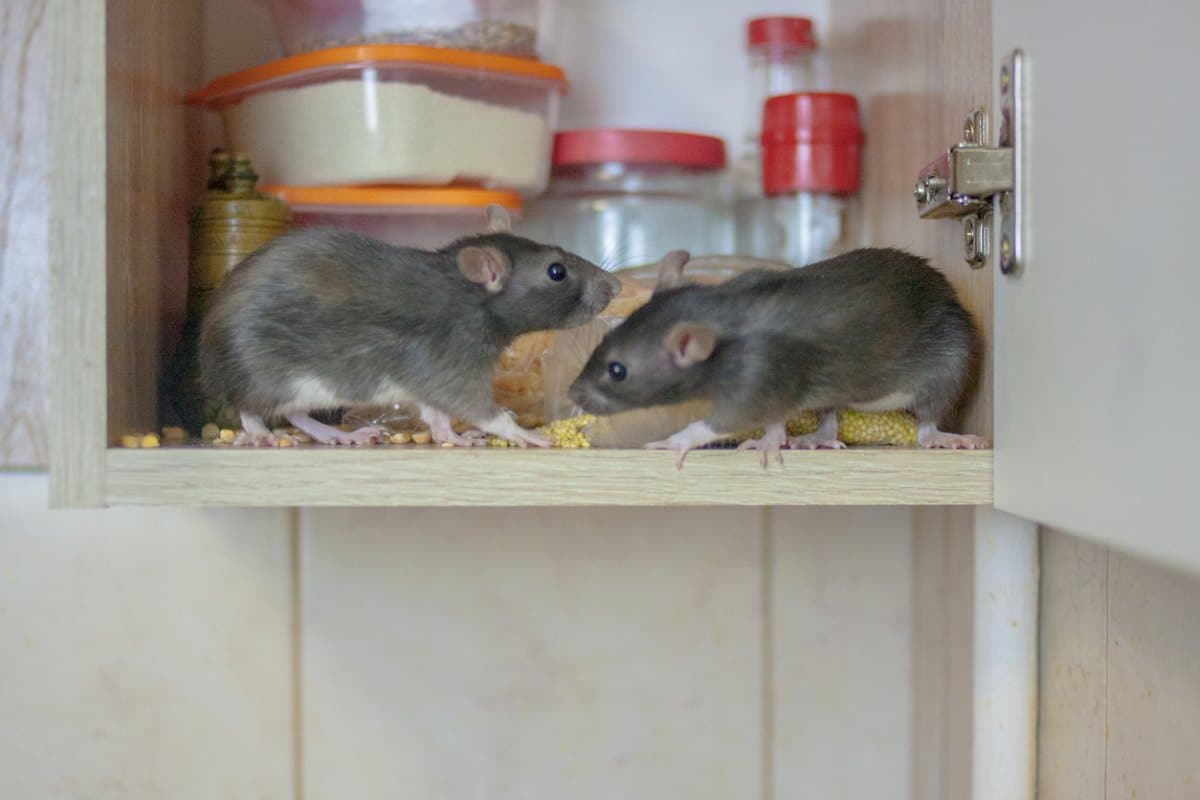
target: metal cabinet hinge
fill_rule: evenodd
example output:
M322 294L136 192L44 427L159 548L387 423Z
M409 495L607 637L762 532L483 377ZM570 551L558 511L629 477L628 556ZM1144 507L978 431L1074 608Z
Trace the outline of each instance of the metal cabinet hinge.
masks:
M983 108L975 109L964 123L963 140L919 172L914 191L919 216L927 219L947 217L962 218L964 258L972 267L982 267L991 250L993 219L999 219L1001 270L1008 275L1017 270L1023 256L1022 240L1021 165L1021 135L1023 110L1022 53L1014 50L1002 65L1000 83L1002 103L1001 122L997 145L988 145L989 117Z

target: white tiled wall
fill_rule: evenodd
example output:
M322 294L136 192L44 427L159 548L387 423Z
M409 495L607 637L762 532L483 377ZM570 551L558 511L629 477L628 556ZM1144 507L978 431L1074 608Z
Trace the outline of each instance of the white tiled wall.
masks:
M901 800L911 796L910 707L912 690L913 550L911 512L904 509L790 509L773 511L772 591L774 754L773 763L774 799L785 800L885 797Z
M605 509L565 511L311 511L303 515L303 565L305 785L308 798L403 796L409 798L721 798L761 796L761 510L647 511Z
M293 797L293 704L288 511L117 510L102 512L47 512L47 477L0 472L0 735L0 798L11 799L131 800L237 797L271 800Z

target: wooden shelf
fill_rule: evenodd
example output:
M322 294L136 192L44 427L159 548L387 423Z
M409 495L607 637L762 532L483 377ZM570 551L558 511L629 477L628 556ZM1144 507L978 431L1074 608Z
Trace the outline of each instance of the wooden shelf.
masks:
M693 452L681 471L674 468L672 453L636 450L549 450L405 448L345 449L301 448L295 449L165 448L153 450L107 450L107 503L114 505L359 506L592 506L815 505L971 505L992 503L992 453L988 451L931 451L892 448L785 452L783 467L772 461L764 471L752 453L720 450Z

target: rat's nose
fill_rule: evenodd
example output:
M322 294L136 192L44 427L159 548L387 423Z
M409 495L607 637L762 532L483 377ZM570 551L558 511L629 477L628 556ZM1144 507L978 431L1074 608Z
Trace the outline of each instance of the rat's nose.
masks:
M606 304L619 293L621 286L620 281L615 277L610 274L605 274L604 279L600 286L600 295L604 302Z
M586 411L589 410L587 406L588 397L587 393L577 380L569 388L567 393L568 401Z

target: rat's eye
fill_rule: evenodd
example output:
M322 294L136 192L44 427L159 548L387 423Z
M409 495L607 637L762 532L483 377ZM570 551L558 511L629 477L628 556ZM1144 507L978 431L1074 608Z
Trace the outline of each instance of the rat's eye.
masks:
M619 382L624 380L627 375L627 370L624 364L615 361L609 363L606 369L613 380Z
M558 282L564 280L567 274L567 270L563 264L555 262L550 264L547 270L548 277L553 281Z

